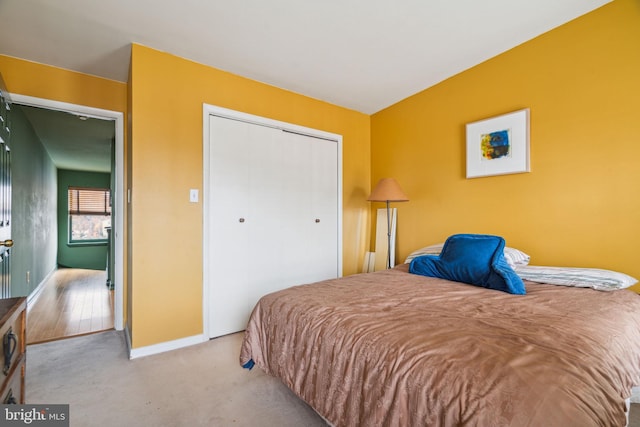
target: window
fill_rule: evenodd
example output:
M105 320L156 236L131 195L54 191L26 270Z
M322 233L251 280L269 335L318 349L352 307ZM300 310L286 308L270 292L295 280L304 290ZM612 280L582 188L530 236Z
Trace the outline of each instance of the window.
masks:
M69 238L69 243L88 242L95 242L106 241L108 237L107 228L111 226L111 205L110 190L101 188L92 188L68 187Z

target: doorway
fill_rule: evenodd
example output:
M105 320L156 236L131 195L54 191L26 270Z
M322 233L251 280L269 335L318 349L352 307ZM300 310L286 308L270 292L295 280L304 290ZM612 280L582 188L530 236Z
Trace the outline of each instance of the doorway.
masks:
M113 285L113 302L114 328L121 331L124 327L123 323L124 263L124 208L126 201L124 186L124 115L120 112L95 108L91 107L16 94L11 94L11 99L14 104L68 113L82 117L88 117L113 122L115 132L114 141L114 155L112 173L115 182L112 187L113 221L111 234L113 249L113 274L110 278Z

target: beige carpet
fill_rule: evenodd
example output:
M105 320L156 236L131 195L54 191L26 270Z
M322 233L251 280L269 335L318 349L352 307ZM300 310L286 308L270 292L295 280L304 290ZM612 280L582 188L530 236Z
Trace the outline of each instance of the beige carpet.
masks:
M27 360L26 397L28 403L70 403L71 426L123 427L166 426L258 426L326 426L321 418L277 380L266 375L256 368L249 372L238 365L238 357L242 334L234 334L194 346L140 359L128 360L122 332L110 331L97 334L27 346ZM630 427L640 427L640 404L632 404Z
M233 334L198 345L161 354L133 360L128 360L124 336L121 332L111 331L97 334L27 346L26 403L70 404L70 425L86 427L171 426L326 426L318 415L277 380L264 374L257 368L250 371L240 368L238 360L242 334Z

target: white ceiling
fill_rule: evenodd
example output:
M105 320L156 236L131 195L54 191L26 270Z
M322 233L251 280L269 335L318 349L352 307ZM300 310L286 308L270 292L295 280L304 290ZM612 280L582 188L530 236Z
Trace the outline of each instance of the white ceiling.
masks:
M124 82L128 79L131 43L138 43L278 87L368 114L374 113L604 4L610 0L205 0L0 0L0 54L7 55ZM57 168L96 171L110 171L110 146L114 131L113 123L94 119L82 121L70 114L25 107L25 113Z
M124 82L127 78L131 43L135 42L278 87L368 114L372 114L460 72L607 3L606 0L218 0L0 0L0 54L8 55Z
M22 105L20 107L31 124L38 138L46 150L54 165L59 169L110 173L112 168L112 146L115 140L115 123L112 121L77 115L69 113Z

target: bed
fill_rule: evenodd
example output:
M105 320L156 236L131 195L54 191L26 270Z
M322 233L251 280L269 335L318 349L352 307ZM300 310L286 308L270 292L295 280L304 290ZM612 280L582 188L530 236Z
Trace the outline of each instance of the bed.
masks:
M254 365L279 379L333 426L624 426L627 420L625 400L629 398L632 386L640 384L640 297L626 289L607 292L576 286L561 286L524 280L526 295L517 295L445 279L409 273L410 263L390 269L297 286L266 295L255 306L246 329L240 355L240 364L248 368Z

